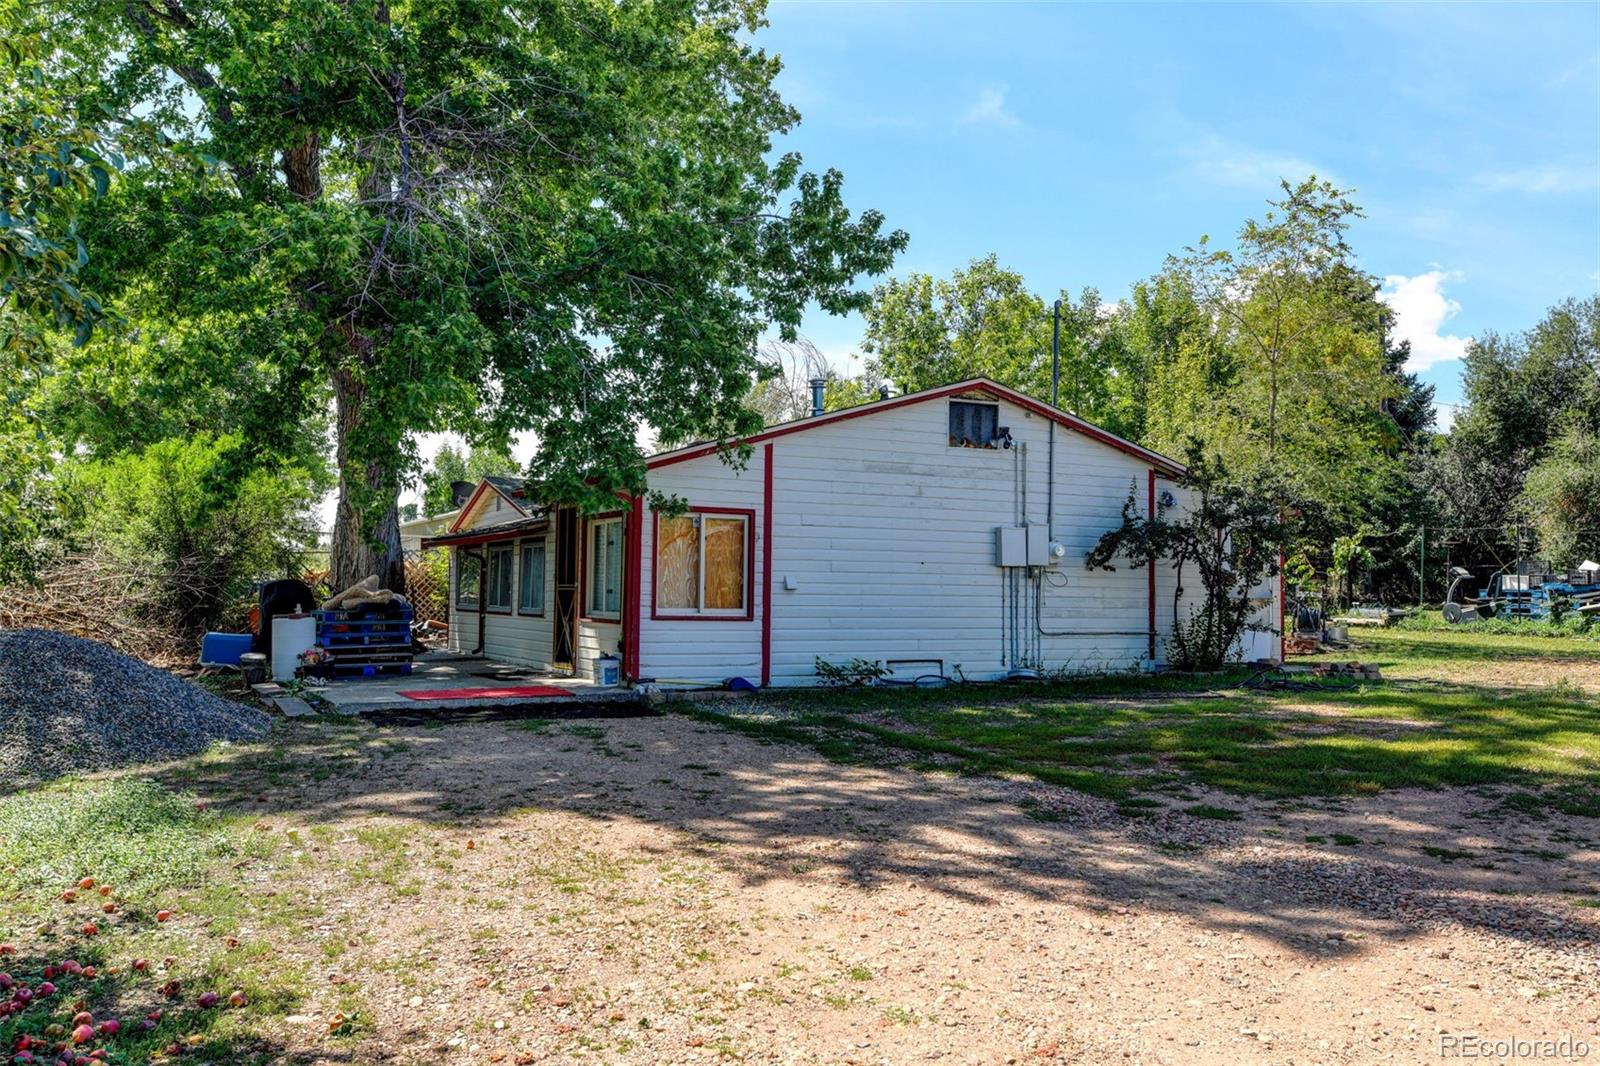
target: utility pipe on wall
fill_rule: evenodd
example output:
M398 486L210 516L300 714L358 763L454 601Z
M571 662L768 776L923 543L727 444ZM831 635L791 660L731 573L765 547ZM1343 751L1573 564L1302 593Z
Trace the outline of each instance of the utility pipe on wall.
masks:
M1048 429L1047 533L1050 539L1054 541L1055 455L1056 421L1052 417ZM1059 356L1061 299L1057 298L1053 306L1052 347L1052 382L1051 405L1055 408L1059 408L1059 381L1060 373Z

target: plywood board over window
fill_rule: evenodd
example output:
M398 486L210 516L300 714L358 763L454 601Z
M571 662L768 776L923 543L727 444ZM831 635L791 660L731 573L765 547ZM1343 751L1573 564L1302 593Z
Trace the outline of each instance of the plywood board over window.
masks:
M753 618L750 578L754 547L753 512L706 509L679 515L656 516L653 617L661 619L721 620Z

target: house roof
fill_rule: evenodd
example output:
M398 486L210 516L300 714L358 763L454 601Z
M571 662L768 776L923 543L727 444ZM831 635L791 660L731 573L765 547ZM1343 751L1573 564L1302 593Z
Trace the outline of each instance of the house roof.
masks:
M462 524L473 512L477 503L484 493L492 491L504 498L516 511L526 514L531 510L521 498L524 484L523 479L504 476L485 476L480 481L477 488L464 504L459 508L449 526L447 532L453 534L459 530Z
M548 527L549 515L547 510L542 509L524 518L459 532L451 532L422 539L422 548L454 546L467 547L499 540L514 539L524 534L542 530Z
M1186 467L1169 457L1131 442L1074 415L1039 401L990 379L980 377L775 425L738 441L720 442L700 442L657 454L646 459L648 468L653 469L717 453L721 449L742 444L754 444L791 433L802 432L849 419L874 415L905 406L963 393L980 392L1015 404L1049 419L1066 428L1133 456L1157 469L1172 475L1182 474Z

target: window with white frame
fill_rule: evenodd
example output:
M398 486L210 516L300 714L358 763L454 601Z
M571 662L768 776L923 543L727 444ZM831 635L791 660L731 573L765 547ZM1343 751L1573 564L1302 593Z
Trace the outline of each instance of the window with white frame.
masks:
M658 518L655 570L655 608L657 612L689 616L730 616L748 613L748 516L692 512L682 515Z
M513 579L513 548L509 545L497 545L488 550L489 562L488 581L486 589L486 601L488 609L503 610L510 610L512 601Z
M622 583L622 538L623 524L620 518L594 520L590 523L589 542L587 548L587 612L590 617L605 618L620 618Z
M480 604L481 560L479 556L465 551L456 551L456 607L465 610L479 610Z
M520 548L519 573L520 581L518 610L523 613L538 614L544 611L544 600L546 545L544 540L522 542Z

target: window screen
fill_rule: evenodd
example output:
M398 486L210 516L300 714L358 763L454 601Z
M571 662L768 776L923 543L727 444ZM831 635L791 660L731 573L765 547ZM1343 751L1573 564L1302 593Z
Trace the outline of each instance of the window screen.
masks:
M962 401L951 401L949 405L949 445L953 447L984 448L995 448L998 431L998 406L994 404Z
M523 542L521 547L520 570L519 610L529 613L538 613L544 610L543 596L545 583L546 546L543 541Z
M456 563L456 603L459 608L475 610L479 607L480 582L481 576L481 562L479 556L459 551L455 553Z
M620 520L607 520L592 523L590 529L588 588L588 612L592 616L620 615L620 604L622 557L621 546L622 524Z
M487 589L487 605L492 608L510 609L513 584L513 549L509 546L490 548L489 557L489 579Z

